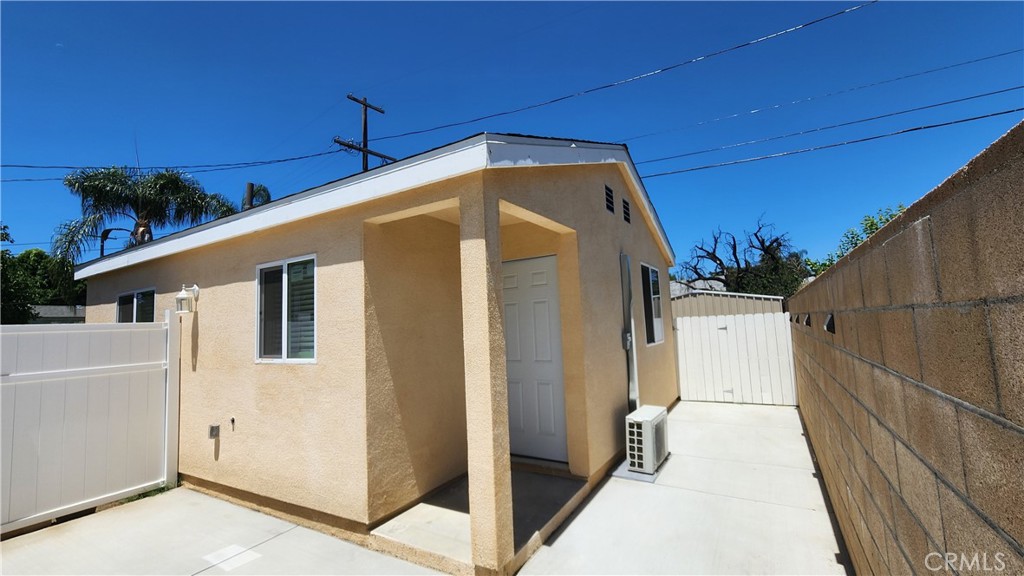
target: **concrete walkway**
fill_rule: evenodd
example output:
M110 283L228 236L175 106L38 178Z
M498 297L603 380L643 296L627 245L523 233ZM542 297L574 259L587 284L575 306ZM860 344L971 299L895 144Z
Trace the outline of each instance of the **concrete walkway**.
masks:
M653 482L611 476L574 515L527 563L519 574L844 574L844 567L837 563L837 544L795 408L681 402L669 416L669 445L672 455ZM431 571L326 535L190 490L181 488L4 541L0 546L1 574L425 574Z
M3 541L0 545L0 573L5 575L30 574L166 574L173 575L270 574L432 574L429 570L303 527L183 488L171 491Z
M838 546L795 408L687 402L678 404L669 415L669 447L672 454L653 483L612 477L594 493L572 519L527 562L519 574L845 574L845 568L837 562Z

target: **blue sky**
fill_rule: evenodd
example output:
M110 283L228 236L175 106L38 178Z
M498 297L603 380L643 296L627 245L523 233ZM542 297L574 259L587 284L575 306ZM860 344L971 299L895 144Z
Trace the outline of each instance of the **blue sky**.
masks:
M152 166L240 162L313 154L333 149L332 137L359 137L359 107L344 97L351 92L387 109L384 116L371 113L370 138L392 135L525 106L626 78L753 40L852 7L860 2L758 2L292 3L4 3L0 4L0 158L3 164L74 165L135 165ZM399 159L485 130L627 143L636 162L818 128L1024 85L1024 2L883 2L794 32L621 86L517 114L418 135L378 141L371 146ZM772 160L644 179L680 261L714 228L742 232L763 217L814 258L834 250L843 231L880 207L916 201L1024 117L1018 113ZM851 126L639 166L646 175L846 141L1023 107L1024 91L1018 90ZM57 181L1 183L0 216L16 240L13 251L46 246L56 225L79 214L77 202ZM195 174L205 188L239 201L247 180L264 183L276 198L360 171L358 157L337 154L265 167ZM1016 53L850 92L844 90L1018 49ZM3 168L2 179L59 178L68 171ZM752 114L744 112L813 97L818 98Z

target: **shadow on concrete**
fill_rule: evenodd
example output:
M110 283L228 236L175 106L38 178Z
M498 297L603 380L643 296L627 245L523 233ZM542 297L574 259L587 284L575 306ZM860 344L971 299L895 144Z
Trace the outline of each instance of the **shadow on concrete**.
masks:
M512 470L514 548L519 551L534 534L550 522L555 516L586 484L584 480L523 470ZM423 504L433 506L468 515L470 511L468 496L468 477L464 475L425 500ZM407 544L417 545L413 541Z

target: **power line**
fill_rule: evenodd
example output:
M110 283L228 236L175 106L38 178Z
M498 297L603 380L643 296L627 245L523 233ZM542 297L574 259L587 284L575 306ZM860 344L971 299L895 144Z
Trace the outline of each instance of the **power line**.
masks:
M855 91L976 63L1009 55L1021 53L1024 49L1017 49L897 77L819 95L808 97L720 117L677 128L635 136L618 140L624 142L677 131L744 115L754 114L787 106ZM291 162L339 153L343 151L334 149L314 154L278 159L259 161L213 164L183 165L142 167L143 170L190 170L195 173L229 170ZM74 170L107 168L107 166L38 165L20 164L0 164L0 168L45 169L59 169ZM23 182L61 181L64 177L47 177L45 178L14 178L0 179L2 183ZM396 138L403 135L394 135L377 139ZM447 126L435 128L440 129Z
M814 100L822 99L860 90L947 70L1009 55L1021 53L1024 49L1017 49L1000 53L901 76L822 94L739 112L699 122L681 127L668 129L625 138L617 141L626 142L683 130L745 115L750 115L781 108Z
M300 163L292 165L291 170L282 175L277 178L276 185L285 190L291 189L292 185L303 177L308 178L314 166L321 167L331 158L325 157L320 157L309 163ZM335 145L332 142L327 148L327 150L333 150ZM351 152L346 150L347 154Z
M921 126L905 129L890 133L825 145L755 157L689 168L646 175L640 177L646 179L735 165L817 151L870 141L920 131L960 124L1024 111L1023 107L983 115L936 124Z
M865 3L770 34L752 40L681 62L624 79L541 102L506 111L494 113L467 120L449 123L430 128L415 130L377 138L373 141L380 141L427 133L443 129L475 123L480 121L514 114L550 105L570 99L621 86L630 83L648 78L694 63L764 42L852 12L874 3L879 0L872 0Z
M196 173L254 167L302 160L326 155L337 154L341 150L330 150L324 152L278 159L229 163L184 165L138 167L139 170L189 170ZM0 168L47 169L81 170L109 168L109 166L88 166L54 165L6 164L0 164Z
M26 182L49 181L62 181L64 177L52 177L48 178L22 178L0 179L0 182Z
M981 94L913 108L896 112L888 113L846 122L765 138L736 143L723 146L639 161L636 165L647 164L697 155L712 152L799 136L891 117L962 102L1022 89L1024 84L1013 87Z
M48 246L53 243L49 241L44 242L6 242L4 243L13 246ZM111 237L106 240L110 241L123 240L127 239L127 237ZM97 251L100 249L98 248L93 249L93 251Z
M437 68L443 64L451 64L464 59L466 53L461 46L458 50L445 53L436 54L429 58L429 64L416 70L385 80L377 81L372 84L359 87L351 92L353 93L368 92L376 88L390 84L422 73ZM586 11L606 9L606 5L600 7L589 5L577 10L550 19L545 22L509 35L502 35L502 42L506 46L512 41L557 23L574 17ZM486 41L490 32L488 30L483 37L479 38L480 41Z

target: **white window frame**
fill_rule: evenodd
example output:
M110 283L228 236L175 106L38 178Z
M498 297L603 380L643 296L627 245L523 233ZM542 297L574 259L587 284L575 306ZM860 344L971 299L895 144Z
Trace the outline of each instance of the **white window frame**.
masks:
M654 299L658 299L659 309L661 313L661 318L652 318L652 326L654 326L654 342L649 342L647 337L646 322L646 307L644 310L645 318L645 342L647 347L657 346L663 343L665 339L665 330L664 326L665 318L663 285L660 280L663 276L663 272L659 267L651 265L641 261L641 275L646 274L649 284L653 285L650 280L650 270L657 271L659 277L659 295L655 297L652 288L650 296L650 307L653 312L655 310ZM643 292L643 277L641 277L641 298L648 298ZM658 328L659 321L661 327L660 332ZM645 303L641 301L641 306Z
M118 316L120 312L120 307L119 303L121 298L129 295L133 296L133 310L131 323L140 323L137 319L137 315L138 311L137 307L139 294L152 291L154 294L154 315L153 320L144 323L157 322L157 317L156 298L157 294L155 286L143 288L124 292L118 294L115 300L115 323L128 323L130 322L121 322Z
M315 253L264 263L257 265L255 278L254 337L254 359L257 364L317 364L318 341L317 334L317 320L320 307L318 302L319 296L318 281L319 277L316 254ZM312 259L314 271L313 285L314 295L313 346L313 358L287 358L287 339L288 321L287 317L288 309L287 303L288 295L287 268L288 264ZM260 338L261 332L259 308L261 291L260 284L261 273L265 268L282 267L282 358L265 358L260 356Z

